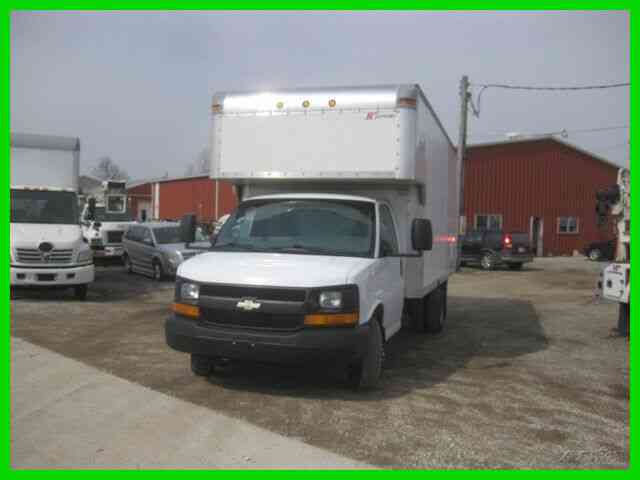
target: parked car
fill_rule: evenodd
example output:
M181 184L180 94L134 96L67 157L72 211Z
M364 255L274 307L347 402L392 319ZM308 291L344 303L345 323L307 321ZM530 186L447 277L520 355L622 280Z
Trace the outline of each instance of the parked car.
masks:
M594 242L587 245L583 251L585 255L592 261L609 260L613 260L615 256L616 243L615 239L603 242Z
M479 264L484 270L490 270L500 265L505 265L514 270L521 269L524 264L533 261L533 257L528 233L506 233L502 231L471 231L461 237L461 264Z
M137 272L150 275L156 280L160 280L167 276L174 276L178 267L183 261L208 250L210 243L200 228L196 232L196 242L187 245L181 241L180 224L175 222L148 222L143 224L132 225L124 236L123 242L125 251L123 259L125 267L129 273Z

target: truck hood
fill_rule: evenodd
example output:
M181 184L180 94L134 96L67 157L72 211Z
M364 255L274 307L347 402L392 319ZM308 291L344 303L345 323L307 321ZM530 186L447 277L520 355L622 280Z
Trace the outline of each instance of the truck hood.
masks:
M10 232L11 236L11 244L12 248L37 248L40 243L45 241L53 244L54 248L59 249L65 249L74 248L81 238L81 230L79 225L26 224L22 223L12 223Z
M180 277L198 282L261 286L306 287L317 287L348 284L351 279L375 260L369 258L337 257L318 255L308 255L248 252L207 252L182 263L176 274Z

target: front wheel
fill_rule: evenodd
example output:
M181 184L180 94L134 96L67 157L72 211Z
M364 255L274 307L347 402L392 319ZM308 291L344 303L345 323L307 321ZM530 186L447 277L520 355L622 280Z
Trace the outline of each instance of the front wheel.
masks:
M213 366L213 362L211 358L203 355L195 354L191 354L190 362L191 364L191 369L194 374L198 376L207 376L211 373Z
M82 301L86 300L88 291L88 286L89 285L86 284L82 285L78 285L74 286L74 299Z
M350 365L347 372L349 384L354 388L363 389L371 389L376 386L380 378L384 357L384 341L381 327L379 321L374 317L369 323L368 347L364 357L355 364Z
M161 281L164 277L164 270L163 272L162 266L159 261L155 260L153 263L153 279L156 281Z
M125 253L123 256L123 264L127 273L131 274L133 271L131 260L128 254Z
M618 331L621 336L628 337L630 334L630 303L620 303L619 306Z
M439 333L443 330L446 319L447 307L446 309L447 299L447 283L444 283L428 295L425 301L426 305L425 306L426 315L425 322L425 330L430 333Z
M602 252L598 249L594 249L590 251L588 255L589 259L593 261L599 261L602 257Z

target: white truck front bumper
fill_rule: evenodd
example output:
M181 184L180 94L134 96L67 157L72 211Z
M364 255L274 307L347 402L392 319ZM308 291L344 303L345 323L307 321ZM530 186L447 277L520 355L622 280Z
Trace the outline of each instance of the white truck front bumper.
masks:
M67 268L53 267L55 268L37 267L31 267L11 266L10 271L10 286L70 286L90 283L94 281L94 267L92 263L87 265L77 266Z

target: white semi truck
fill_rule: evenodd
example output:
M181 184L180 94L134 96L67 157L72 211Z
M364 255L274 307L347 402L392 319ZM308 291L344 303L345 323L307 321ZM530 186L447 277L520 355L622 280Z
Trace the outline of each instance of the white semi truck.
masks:
M451 141L418 85L398 85L378 87L332 88L217 94L213 98L211 177L234 182L241 202L225 223L210 251L185 262L178 268L173 313L165 323L166 342L176 350L190 353L193 373L206 376L218 362L247 358L276 363L339 362L346 366L347 378L356 386L371 387L378 381L384 356L384 345L405 325L419 331L440 332L447 315L447 282L457 265L458 204L460 167ZM186 240L192 239L193 228L187 230Z
M613 218L615 223L617 241L615 262L608 265L603 269L598 284L599 294L603 299L619 303L618 330L621 335L626 336L630 335L630 296L631 288L630 277L631 273L630 252L630 171L624 167L618 170L617 184L605 191L598 193L596 209L601 218L605 218L609 213Z
M11 158L10 281L12 296L16 287L73 287L76 299L86 299L88 285L95 279L92 253L82 234L77 211L80 145L79 139L31 134L11 133Z
M123 236L131 224L135 223L127 202L126 186L125 181L109 180L102 183L102 195L89 197L83 208L82 221L83 234L93 251L95 258L122 258L124 253L123 242Z

